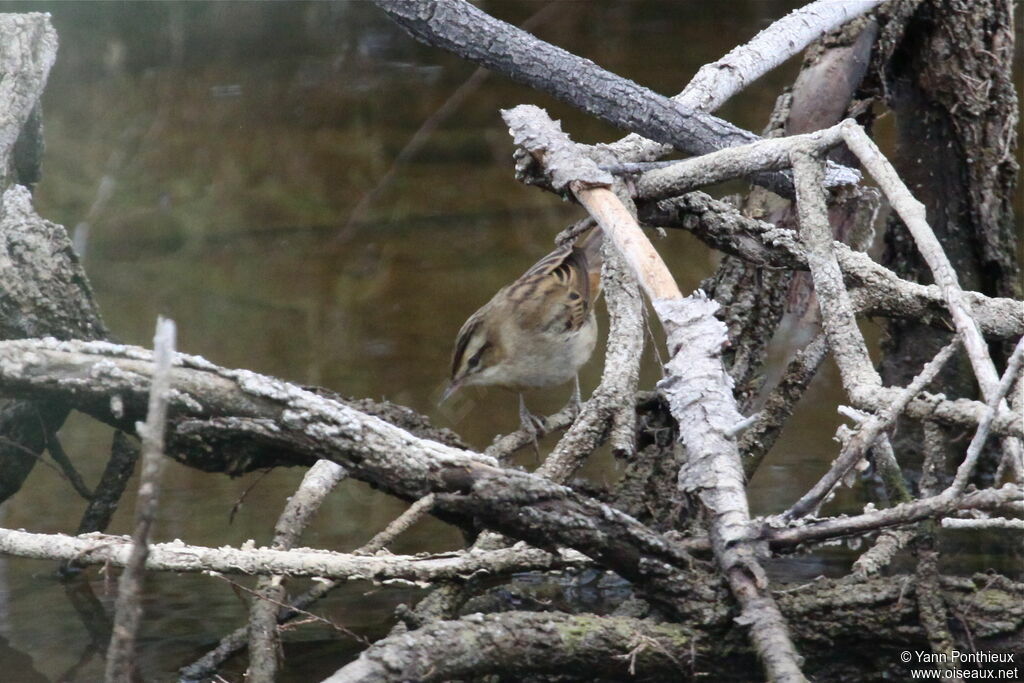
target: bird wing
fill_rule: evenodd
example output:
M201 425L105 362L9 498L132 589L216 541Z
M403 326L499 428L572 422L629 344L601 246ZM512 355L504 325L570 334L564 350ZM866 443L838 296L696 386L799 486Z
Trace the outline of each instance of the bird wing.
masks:
M521 319L547 320L546 329L577 330L585 324L600 289L600 239L594 239L595 229L576 245L569 243L562 245L536 263L510 287L510 298Z

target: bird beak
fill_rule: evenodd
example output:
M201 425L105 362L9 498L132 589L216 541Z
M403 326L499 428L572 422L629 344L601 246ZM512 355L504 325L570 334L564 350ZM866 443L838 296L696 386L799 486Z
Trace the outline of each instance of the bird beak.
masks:
M438 403L438 406L442 405L444 402L460 388L462 383L461 380L456 381L452 380L454 381L450 381Z

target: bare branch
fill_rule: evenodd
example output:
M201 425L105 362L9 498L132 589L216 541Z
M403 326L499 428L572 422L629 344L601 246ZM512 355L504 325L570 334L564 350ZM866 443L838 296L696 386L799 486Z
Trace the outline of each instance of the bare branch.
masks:
M462 0L374 0L388 15L417 39L504 74L513 79L550 94L616 126L674 146L681 151L692 154L703 154L726 147L758 140L758 136L705 113L685 109L671 100L600 68L592 62L575 56L493 17ZM792 195L792 183L785 174L763 173L753 179L783 195ZM857 182L860 174L850 169L838 166L831 182L842 185Z
M286 597L285 584L286 576L277 575L261 579L256 588L250 609L249 634L249 648L250 658L247 679L253 683L271 683L276 679L279 644L277 628L279 605ZM308 470L298 488L288 501L276 524L272 547L281 550L289 550L295 544L324 499L347 475L343 468L329 460L320 460Z
M245 371L228 371L199 358L178 354L169 406L173 415L233 411L277 415L277 419L218 418L217 428L227 437L234 426L244 436L261 439L264 445L299 462L307 462L313 453L343 465L352 477L371 482L386 491L410 501L436 492L435 512L442 518L475 530L479 524L517 539L548 547L561 545L577 549L633 581L653 598L671 606L690 588L677 579L691 560L686 552L632 518L604 504L533 475L500 468L492 459L418 437L382 420L278 380ZM149 354L144 350L98 342L84 343L45 341L0 342L0 385L5 390L47 387L74 391L75 400L94 410L106 408L111 394L123 395L126 407L148 387Z
M898 528L896 529L885 529L879 534L874 544L854 562L849 578L854 581L863 581L868 578L879 574L885 567L889 565L895 556L917 533L916 528Z
M826 201L819 184L822 174L822 161L814 156L819 148L797 145L791 153L796 181L797 201L801 230L800 236L806 250L809 266L814 282L814 289L822 317L822 325L839 369L847 394L852 397L860 393L868 392L881 385L881 381L871 362L864 339L857 325L848 293L845 288L840 268L832 247L833 240L829 226Z
M111 453L94 495L81 519L77 533L82 534L97 531L105 531L133 472L139 453L138 447L124 432L116 431L111 446Z
M970 312L965 294L961 288L955 271L940 243L926 220L925 206L915 199L892 166L860 126L848 121L843 123L843 137L849 148L860 160L875 179L915 240L919 251L931 270L936 283L942 291L956 328L960 334L985 401L993 397L999 384L999 377L989 353L988 347ZM1004 440L1004 456L1019 464L1024 458L1024 447L1019 439L1011 437ZM999 402L998 408L1009 410L1005 400Z
M839 143L842 133L840 127L836 126L804 135L766 139L705 154L678 162L669 166L644 173L636 180L636 194L639 200L660 200L692 191L700 187L738 178L742 178L767 170L779 171L791 167L790 153L796 146L803 145L815 149L828 149Z
M720 359L721 348L727 341L726 326L712 315L719 305L698 294L681 301L656 301L653 306L669 332L669 345L674 357L666 366L668 374L658 385L669 401L670 408L679 425L680 438L686 449L688 459L679 476L679 485L683 490L697 495L710 516L710 538L718 563L742 609L740 621L750 627L751 636L770 681L805 681L800 666L801 659L791 641L786 623L767 590L768 580L759 562L760 547L748 540L749 510L737 443L726 435L741 420L732 391L732 383Z
M806 253L796 232L743 215L734 207L700 192L692 192L681 196L656 202L641 202L638 206L640 218L645 224L661 227L686 229L713 248L765 267L807 269ZM904 280L863 253L835 240L832 246L857 313L921 320L942 329L948 329L946 303L938 287ZM991 298L975 292L965 292L966 304L984 334L996 339L1015 338L1024 334L1024 309L1019 301L1007 298Z
M719 60L703 65L694 77L674 100L685 107L708 112L715 111L735 94L804 49L808 44L877 6L881 0L835 2L831 0L816 0L776 21L747 43L734 48Z
M221 638L217 646L195 661L180 670L182 679L187 681L204 679L213 675L220 666L235 653L247 647L249 640L249 626L243 626ZM430 494L412 505L381 532L360 548L354 551L354 555L372 554L386 546L400 533L430 512L435 496ZM335 588L344 583L345 579L328 580L318 576L321 580L317 581L310 589L291 600L287 607L276 611L277 623L283 623L305 613L305 609L325 596Z
M754 651L722 633L733 626L733 615L716 598L692 621L684 625L621 616L573 615L553 611L477 614L424 624L415 631L395 634L376 643L328 679L332 683L471 680L497 674L523 681L546 676L583 680L650 681L729 680L755 666ZM914 625L919 607L913 576L896 575L853 585L821 578L797 589L777 591L773 596L792 623L796 638L819 656L834 656L835 641L856 651L881 644L895 657L901 649L926 646L925 633ZM979 649L996 649L988 644L1018 638L1024 622L1024 587L997 575L979 574L976 578L940 583L941 597L964 615L963 625L977 634ZM864 619L847 618L852 611Z
M789 528L769 528L757 536L768 540L773 549L791 548L802 543L814 542L854 535L887 527L903 525L948 515L959 510L989 510L998 509L1010 503L1019 502L1024 494L1024 490L1014 484L1006 484L999 488L986 489L955 497L941 494L880 510L875 510L851 517L834 517Z
M997 385L990 393L985 413L969 445L963 461L960 465L953 481L948 490L954 493L962 492L966 487L990 431L992 421L1000 404L1005 404L1004 398L1016 379L1024 361L1024 336L1018 342L1008 362L1003 376Z
M794 519L814 512L820 504L853 466L864 457L866 452L883 432L891 428L908 403L934 378L959 347L958 339L955 340L942 349L921 371L907 387L902 389L895 401L859 425L856 434L846 442L827 473L806 493L783 514L786 519Z
M356 554L373 554L391 544L398 536L406 531L414 524L429 514L435 502L435 494L429 494L415 502L385 528L357 550Z
M240 549L228 547L216 548L188 545L178 541L150 544L145 569L152 571L183 572L208 572L261 576L282 575L417 584L446 579L464 579L478 573L499 574L574 566L589 566L590 562L578 553L566 550L556 554L523 546L480 552L458 552L423 556L381 555L371 556L337 553L315 549L278 550L271 548ZM72 560L84 565L128 566L134 545L127 537L92 534L69 536L0 529L0 553L33 559Z
M173 321L161 318L157 323L154 339L154 359L152 380L149 393L149 405L146 423L136 425L142 439L142 468L136 505L135 524L128 556L124 564L125 569L119 581L112 635L107 654L106 681L119 683L131 681L135 664L135 639L142 613L141 598L142 580L149 553L149 534L156 514L161 476L164 464L164 444L167 425L167 408L171 385L170 375L176 332ZM58 559L75 559L68 557L62 557Z
M943 518L941 521L941 528L958 529L994 529L1017 530L1024 530L1024 519L1010 519L1002 517L995 517L993 518L968 519L952 518Z

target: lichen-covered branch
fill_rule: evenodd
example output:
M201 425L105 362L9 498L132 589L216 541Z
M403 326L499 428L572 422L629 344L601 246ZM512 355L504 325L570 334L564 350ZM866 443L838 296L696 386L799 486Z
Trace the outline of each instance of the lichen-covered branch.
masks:
M946 516L960 510L997 510L1009 504L1018 503L1024 498L1024 490L1013 484L1006 484L999 488L991 488L965 494L958 497L941 494L901 504L882 510L875 510L851 517L840 516L807 522L797 526L787 527L767 527L755 536L767 540L774 551L795 547L801 544L850 536L894 526L909 524L924 520Z
M416 584L448 579L464 579L478 573L494 574L589 565L589 561L579 554L568 551L552 554L538 549L520 546L481 552L456 552L436 555L410 556L384 554L374 556L347 554L307 548L287 550L268 548L216 548L184 544L180 541L150 544L144 567L149 571L176 572L212 572L241 575L314 577L381 582L404 582ZM73 560L82 565L126 566L130 558L133 544L128 537L93 534L70 536L0 529L0 553L25 558L49 560Z
M927 263L943 295L955 326L960 335L983 396L987 401L994 395L999 384L999 377L989 352L988 346L971 315L966 296L960 285L955 271L940 243L927 221L924 204L916 200L893 167L863 130L851 122L843 122L843 138L848 146L879 184L895 211L900 217L913 237L921 255ZM1010 437L1004 440L1004 457L1013 462L1016 472L1024 472L1024 446L1019 438ZM1010 409L1004 399L1000 404L1000 409Z
M203 680L215 674L218 668L237 652L247 647L249 643L249 628L247 624L222 637L216 646L198 659L180 669L182 681ZM372 555L387 546L401 533L417 521L428 514L434 501L434 495L430 494L416 502L373 538L353 553L353 555ZM310 589L288 601L288 607L275 610L276 623L283 623L305 613L304 610L344 583L345 579L326 579L321 577Z
M816 184L822 177L822 162L815 157L825 145L813 147L808 143L799 143L791 147L791 158L796 182L797 208L800 220L800 235L806 251L817 301L822 314L822 326L839 369L847 394L852 397L862 393L869 393L876 387L881 386L881 381L870 359L864 339L859 329L837 259L831 247L833 242L828 220L826 198Z
M263 416L259 419L234 417L211 420L225 436L242 435L257 439L280 455L307 464L324 457L344 466L350 475L410 501L435 492L435 514L471 529L485 527L542 547L572 547L634 582L651 597L670 607L692 588L677 580L691 560L683 550L632 518L608 506L537 476L500 468L492 459L419 437L351 407L274 379L246 371L222 369L202 359L178 354L173 371L168 413L174 418L231 413ZM33 340L0 342L0 393L65 395L84 410L107 417L111 395L122 396L121 408L130 415L149 387L150 356L146 350L98 342L82 343ZM181 421L181 426L195 425L195 419Z
M732 428L742 420L732 392L732 382L721 361L720 355L727 338L725 326L713 316L718 305L699 294L680 301L659 300L654 302L655 310L668 331L668 341L673 357L666 367L667 375L659 384L679 425L680 438L686 449L688 459L679 474L679 487L698 498L708 512L711 542L718 563L742 609L740 621L750 627L751 636L770 681L805 681L800 665L801 659L792 643L785 620L767 591L768 579L759 563L764 549L749 540L750 515L746 494L744 474Z
M680 94L673 99L686 107L709 112L716 110L733 95L802 50L811 42L877 6L881 0L869 0L846 2L835 2L831 0L817 0L788 14L757 34L751 41L736 47L720 59L702 66Z

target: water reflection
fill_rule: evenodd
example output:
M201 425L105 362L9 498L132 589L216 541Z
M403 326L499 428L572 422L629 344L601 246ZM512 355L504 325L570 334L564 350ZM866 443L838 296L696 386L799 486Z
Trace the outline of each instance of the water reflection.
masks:
M243 367L357 396L386 398L430 414L480 447L515 424L512 395L471 389L460 403L435 409L453 339L463 319L551 247L552 235L581 216L576 208L512 181L511 145L497 109L528 101L547 107L579 141L613 140L621 134L544 96L491 77L398 173L344 242L334 239L365 192L373 188L421 122L437 110L474 67L408 39L368 3L0 3L0 11L51 11L62 45L44 100L47 149L37 201L41 215L73 227L106 321L121 340L148 346L159 313L178 321L179 348L229 367ZM731 3L727 14L708 3L605 2L561 3L536 33L663 93L676 93L695 71L800 2L750 0ZM0 632L0 666L42 679L95 680L103 662L83 656L97 641L96 631L44 564L6 559L6 622ZM249 492L232 524L229 511L256 474L236 480L170 467L163 491L156 537L214 545L269 541L273 521L302 473L275 470ZM218 580L201 576L150 577L141 650L146 677L161 680L243 621L245 606ZM831 367L804 400L803 410L750 487L756 511L779 511L820 472L832 447L837 382ZM345 482L325 506L304 540L311 545L341 549L357 547L394 517L402 506L356 482ZM4 506L6 526L43 531L73 530L84 507L52 472L38 467L21 493ZM394 605L415 595L354 584L344 588L322 608L350 628L376 636L387 628ZM70 420L61 437L88 481L98 479L109 444L109 430L79 416ZM304 680L337 667L337 636L313 629L300 635L282 680ZM796 64L789 64L720 112L740 126L759 131L781 87L792 79ZM712 272L715 257L685 234L671 234L658 244L685 292ZM453 547L463 540L456 531L428 519L394 545L396 553ZM519 24L543 5L536 2L483 3L499 17ZM556 409L569 393L561 388L531 399L534 410ZM127 532L132 497L115 516L111 533ZM595 387L600 370L593 361L582 376L584 391ZM606 459L587 468L597 478L616 476ZM94 578L95 601L110 608L102 578ZM647 385L659 376L655 361L644 361ZM855 506L857 494L844 493L838 503ZM816 565L800 578L829 569Z

